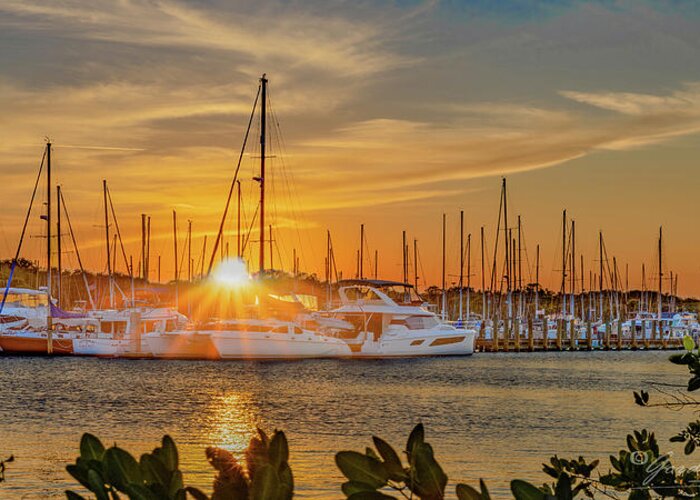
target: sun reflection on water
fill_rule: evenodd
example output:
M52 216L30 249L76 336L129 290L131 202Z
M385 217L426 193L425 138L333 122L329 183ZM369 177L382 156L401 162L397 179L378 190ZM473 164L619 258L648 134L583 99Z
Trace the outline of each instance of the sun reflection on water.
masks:
M234 453L237 457L241 457L251 438L256 432L256 428L260 422L259 410L255 403L251 393L239 392L232 392L215 396L211 403L211 413L207 419L207 425L206 438L211 445L223 448Z

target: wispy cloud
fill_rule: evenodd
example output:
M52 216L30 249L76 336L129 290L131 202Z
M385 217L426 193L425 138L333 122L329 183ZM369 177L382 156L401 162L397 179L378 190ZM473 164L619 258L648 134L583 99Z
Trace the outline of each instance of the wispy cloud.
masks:
M674 91L669 95L659 95L625 92L596 92L560 91L561 95L575 101L608 110L634 116L668 114L687 115L700 115L700 84L696 83L686 84L683 89Z
M343 168L334 170L331 175L356 182L342 183L343 189L360 191L368 186L381 186L388 191L404 188L415 188L441 182L526 171L554 166L601 150L640 147L674 137L700 132L700 85L690 84L668 95L648 95L625 93L561 91L562 95L576 101L619 112L612 116L602 116L565 108L544 108L512 103L488 103L450 107L451 119L445 122L423 122L403 120L378 119L355 123L337 130L327 136L310 140L304 144L306 151L314 150L314 155L325 155L329 162L331 157L343 158Z
M100 0L88 3L72 0L56 4L42 2L8 0L0 4L0 10L21 17L25 27L43 31L59 31L65 35L81 38L140 45L202 49L236 53L247 56L249 60L240 64L253 74L257 74L260 60L281 60L287 64L315 67L336 75L367 75L395 67L405 61L383 49L381 27L372 23L352 22L341 17L319 16L312 11L279 4L251 12L240 9L230 13L225 11L211 12L201 6L194 8L184 3L166 0L157 2L138 1L118 2Z

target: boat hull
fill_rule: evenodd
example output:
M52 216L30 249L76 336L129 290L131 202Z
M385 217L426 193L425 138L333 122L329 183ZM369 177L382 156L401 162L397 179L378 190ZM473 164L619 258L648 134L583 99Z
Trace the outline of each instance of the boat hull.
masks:
M117 340L105 338L77 338L73 340L73 354L81 356L110 357L119 357L125 354L131 345L131 341L127 340Z
M2 334L0 337L0 348L5 355L49 355L47 337L33 336L17 334ZM52 355L69 355L73 354L73 341L69 338L54 338L52 341Z
M149 334L144 336L145 343L153 357L163 359L194 359L215 360L222 359L218 351L212 342L210 336L191 332L177 333Z
M350 347L342 340L331 337L307 334L283 334L260 332L214 332L212 336L212 341L220 355L221 359L233 360L238 359L248 360L253 359L263 360L270 359L305 359L351 357Z
M468 356L474 353L475 332L470 330L460 330L437 334L433 333L424 335L416 334L391 338L383 337L376 341L371 339L353 345L352 356L356 358L399 358L445 356Z

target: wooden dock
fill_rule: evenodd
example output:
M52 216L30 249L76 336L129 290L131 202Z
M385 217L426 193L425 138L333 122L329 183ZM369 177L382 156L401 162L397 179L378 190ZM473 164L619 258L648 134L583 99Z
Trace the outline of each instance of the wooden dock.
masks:
M541 338L533 339L522 338L518 339L499 339L498 343L494 339L476 338L475 343L475 351L480 352L531 352L564 351L635 350L675 350L682 349L682 339L674 339L639 342L633 342L626 338L620 340L611 338L609 343L589 342L585 339L579 339L573 343L568 339L549 339L545 340Z
M550 332L546 334L540 329L534 329L531 321L521 326L517 320L512 324L505 323L506 334L503 329L493 338L485 334L483 329L478 333L475 342L475 351L480 352L534 352L557 351L630 350L672 350L683 349L683 339L684 331L673 329L663 335L653 326L651 333L643 336L641 332L629 331L624 333L620 322L612 322L607 324L604 332L596 331L589 322L583 332L579 329L573 327L573 323L568 323L561 321L557 324L556 337Z

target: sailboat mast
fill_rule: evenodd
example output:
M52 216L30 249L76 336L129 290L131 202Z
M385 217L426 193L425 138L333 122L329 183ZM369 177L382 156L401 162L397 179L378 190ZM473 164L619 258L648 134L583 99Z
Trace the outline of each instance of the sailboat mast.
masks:
M174 272L175 294L175 306L177 310L179 306L179 291L178 282L179 278L178 265L178 259L177 236L177 217L176 212L174 209L172 213L173 217L173 237L174 259Z
M539 316L538 315L539 305L539 290L540 286L539 281L540 256L540 246L541 245L537 244L536 251L536 268L535 275L536 273L535 280L535 317Z
M402 270L403 282L406 283L408 278L407 279L408 269L407 257L406 246L406 232L404 229L402 232Z
M469 233L467 237L467 289L466 312L466 319L469 320L470 316L470 301L471 279L471 233Z
M149 280L150 262L150 250L151 228L151 218L150 214L147 218L147 229L146 246L146 250L144 272L144 279L147 284Z
M146 214L141 213L141 218L141 274L141 279L146 280L147 271L146 243L147 236L146 235Z
M463 283L464 261L464 212L462 209L460 212L460 258L459 291L459 320L462 321L463 319Z
M327 304L330 309L332 291L331 286L332 267L331 254L331 241L330 230L327 230L326 269L327 295Z
M188 219L187 247L188 263L188 279L187 277L188 283L192 281L193 274L192 263L191 252L192 230L192 220Z
M260 145L260 177L259 181L260 185L260 235L259 258L259 272L263 273L265 265L265 179L266 129L267 85L268 81L264 73L261 79L261 107L260 122L261 126Z
M518 297L518 317L521 318L523 313L522 281L522 232L521 217L519 214L517 217L517 275Z
M583 252L580 256L580 260L581 292L581 318L587 319L588 314L585 311L585 296L586 292L585 287L585 276L584 259Z
M240 180L237 180L237 256L240 260L242 258L241 251L241 185Z
M110 308L114 308L114 295L112 274L111 251L111 245L109 229L108 198L107 200L107 183L106 179L103 179L103 192L104 208L105 236L107 266L108 277Z
M575 315L575 304L576 282L576 257L575 234L575 220L572 220L571 223L571 260L570 273L571 271L570 280L571 293L570 302L570 308L571 316L574 317Z
M563 210L562 223L562 280L561 287L562 309L562 318L566 316L566 297L565 293L566 283L566 269L567 271L566 258L567 252L566 245L567 227L567 223L566 210Z
M414 250L414 288L417 294L418 292L418 258L417 239L414 238L413 242Z
M446 215L447 214L443 213L442 222L442 316L443 322L446 318L446 277L445 273L446 261L446 237L445 233L446 229Z
M662 316L662 288L663 270L662 263L663 265L662 256L662 227L659 228L658 251L659 279L658 282L658 319L661 320Z
M603 308L604 308L603 301L603 242L602 231L599 231L599 318L601 321L604 319Z
M360 229L360 233L359 266L359 279L364 279L363 267L364 257L364 224L361 224Z
M481 225L480 232L481 261L481 274L482 296L482 321L486 321L486 299L485 276L485 256L484 227Z
M506 273L508 299L510 305L511 278L510 265L510 247L511 245L508 224L507 197L507 191L506 178L502 178L502 197L504 221L504 227L505 251Z
M51 196L52 192L51 173L51 143L47 141L47 220L47 283L48 297L47 322L49 333L52 328L51 299L52 293L51 270L51 256L52 252L51 245ZM51 345L49 341L49 349Z
M61 233L61 189L60 184L56 186L57 195L56 199L57 205L57 301L58 307L61 307L62 301L62 256Z

